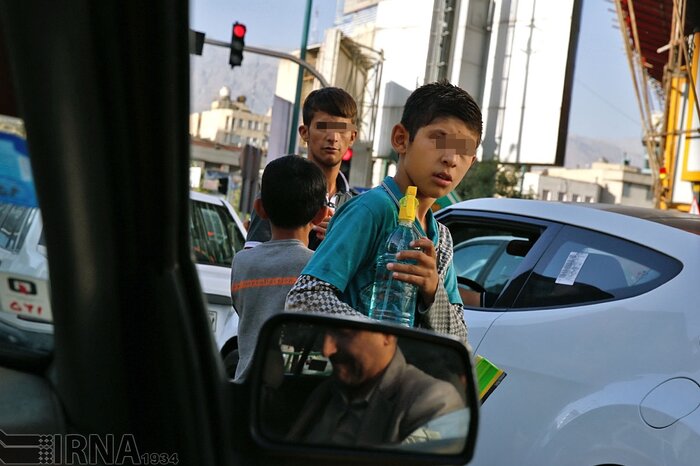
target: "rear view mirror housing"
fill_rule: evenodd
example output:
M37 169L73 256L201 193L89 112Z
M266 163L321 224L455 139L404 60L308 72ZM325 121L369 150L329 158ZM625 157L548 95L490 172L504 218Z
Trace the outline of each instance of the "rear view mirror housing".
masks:
M396 326L366 319L358 320L317 314L283 313L270 318L264 325L259 336L252 368L248 381L251 396L250 415L251 436L259 447L282 462L315 458L342 464L344 460L368 464L465 464L472 458L477 435L479 405L471 354L458 340L423 330Z

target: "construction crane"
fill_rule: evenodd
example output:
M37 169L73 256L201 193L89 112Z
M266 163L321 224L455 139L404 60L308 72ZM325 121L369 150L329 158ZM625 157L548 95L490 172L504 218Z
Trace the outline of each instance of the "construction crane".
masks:
M656 207L662 209L676 209L686 211L696 208L700 191L700 92L698 78L698 63L700 56L700 0L613 0L629 63L634 88L643 124L643 143L646 149L654 184L654 199Z

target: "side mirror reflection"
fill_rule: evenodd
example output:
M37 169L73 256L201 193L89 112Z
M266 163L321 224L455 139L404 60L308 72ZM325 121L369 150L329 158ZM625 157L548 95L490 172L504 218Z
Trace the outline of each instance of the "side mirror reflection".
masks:
M262 333L257 349L253 385L257 433L267 441L279 444L299 444L358 449L407 451L435 455L471 455L476 431L478 407L472 369L467 349L455 341L424 332L370 322L347 321L324 316L283 314Z

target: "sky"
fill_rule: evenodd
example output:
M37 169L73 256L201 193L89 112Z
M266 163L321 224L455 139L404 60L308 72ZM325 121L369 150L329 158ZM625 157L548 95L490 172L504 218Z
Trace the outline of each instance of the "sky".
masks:
M246 44L275 50L288 51L299 49L301 44L306 0L190 0L190 22L192 29L205 32L208 37L220 40L230 40L231 26L236 21L247 25ZM321 39L324 29L333 25L336 12L336 0L313 0L310 30L308 42L312 43Z
M583 12L576 60L569 128L569 133L596 139L617 140L639 139L642 133L638 106L634 95L629 67L624 49L620 30L613 27L617 22L613 3L609 0L583 0ZM247 25L246 44L285 51L298 49L301 44L306 0L191 0L190 21L192 28L206 33L206 37L226 41L230 39L230 29L233 22L238 21ZM325 28L332 26L337 8L337 0L313 0L309 44L321 40Z
M630 70L624 49L621 30L612 27L618 25L613 3L605 0L584 0L575 71L569 132L577 134L606 139L629 138L641 138L641 120L632 82Z

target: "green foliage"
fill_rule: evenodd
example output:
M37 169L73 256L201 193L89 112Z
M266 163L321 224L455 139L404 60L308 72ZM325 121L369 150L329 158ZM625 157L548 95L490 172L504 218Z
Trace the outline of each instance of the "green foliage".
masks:
M498 163L490 160L489 161L477 162L472 167L455 190L459 196L463 200L488 197L492 197L495 193L495 182L498 169Z
M455 190L462 200L489 197L501 197L520 198L524 197L520 191L521 165L500 165L496 160L487 160L485 161L477 162L470 170Z

